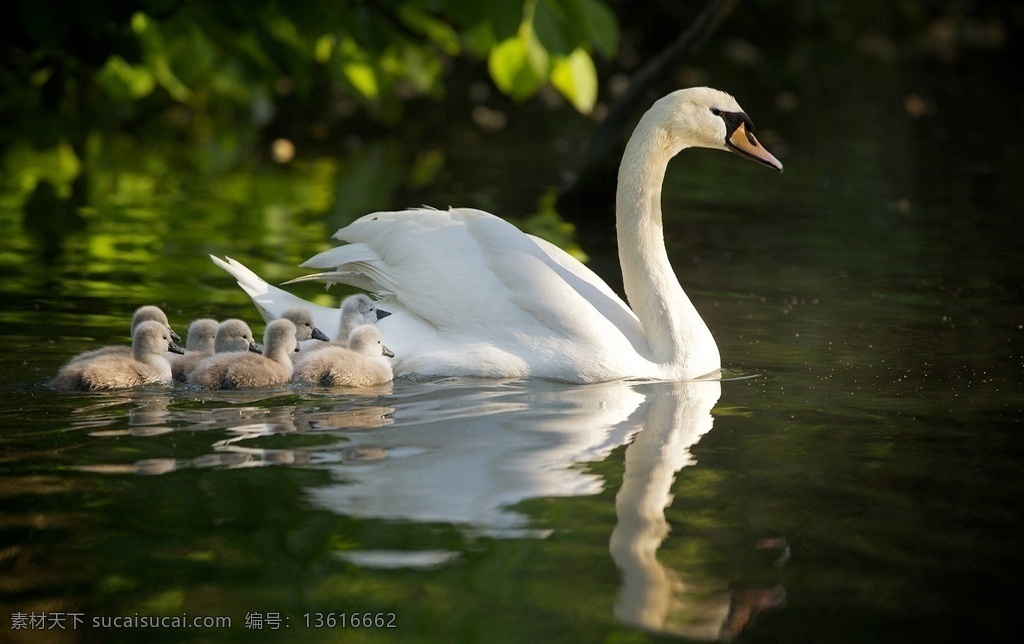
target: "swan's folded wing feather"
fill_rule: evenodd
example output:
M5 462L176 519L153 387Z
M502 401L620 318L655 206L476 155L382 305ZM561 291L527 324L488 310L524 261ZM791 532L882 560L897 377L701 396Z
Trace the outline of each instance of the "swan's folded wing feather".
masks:
M639 324L625 305L594 274L557 248L523 233L513 225L488 213L470 209L453 209L448 211L420 210L374 213L363 217L337 232L335 237L350 244L325 251L303 264L308 267L336 269L323 277L355 285L354 279L364 278L373 281L372 291L390 293L410 312L448 332L508 341L511 336L546 336L572 344L583 335L603 336L597 343L583 342L588 346L607 346L610 336L619 335L634 346L643 339Z
M363 290L376 293L380 297L386 296L391 292L382 285L388 281L379 268L384 264L379 254L368 245L360 243L352 243L332 248L318 254L299 265L306 268L327 268L336 270L313 274L289 280L285 284L297 283L304 281L321 281L330 284L341 283L350 285Z
M492 272L507 283L513 294L513 301L552 331L553 337L567 341L567 346L609 347L622 346L614 337L629 343L635 352L642 355L648 351L642 328L632 311L591 271L559 248L534 236L524 234L506 221L481 212L470 226L484 246L495 250L488 256Z
M634 313L618 295L595 273L583 264L560 248L548 241L531 235L530 236L555 265L553 269L576 291L622 332L636 346L646 346L646 341L642 326Z
M287 285L305 282L316 281L325 283L329 286L335 284L345 284L374 293L379 297L387 295L380 291L373 279L358 264L344 264L338 266L345 266L347 270L336 270L310 274L298 277L285 281L281 285Z
M436 327L456 333L478 333L480 326L495 318L495 304L503 313L514 314L514 307L505 304L511 295L505 286L486 270L488 249L482 248L469 231L462 218L447 211L423 210L384 212L363 216L334 235L349 244L322 252L302 265L313 268L335 268L332 278L355 286L360 279L371 280L372 288L365 289L384 296L392 295L406 310Z

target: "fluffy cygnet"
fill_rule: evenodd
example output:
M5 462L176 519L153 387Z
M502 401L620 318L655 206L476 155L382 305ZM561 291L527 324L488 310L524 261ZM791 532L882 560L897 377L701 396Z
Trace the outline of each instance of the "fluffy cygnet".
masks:
M379 320L390 315L390 312L377 307L375 302L368 296L364 294L356 294L346 298L341 302L339 336L333 340L339 342L346 342L355 328L365 324L374 324Z
M214 353L240 352L249 351L255 353L260 353L251 330L247 323L240 319L233 318L222 321L218 326L214 344Z
M187 382L189 374L204 360L214 354L251 351L255 353L262 353L255 341L252 333L247 323L239 319L232 318L223 321L218 325L214 336L213 351L210 353L191 356L188 352L177 361L172 362L172 371L175 382Z
M170 364L164 356L167 351L179 353L184 351L173 342L168 326L149 319L138 324L134 331L130 356L112 354L98 355L91 358L78 359L66 364L49 384L54 389L62 391L84 391L128 388L156 384L170 384L172 379Z
M183 382L188 371L192 369L204 358L214 353L215 341L218 325L218 321L208 318L201 318L192 321L187 332L185 350L183 355L172 354L167 356L171 366L173 380Z
M395 356L383 343L380 331L371 324L365 324L354 329L349 336L349 347L331 346L315 351L296 364L292 377L293 381L329 386L365 387L387 383L393 380L393 372L388 358Z
M390 312L377 308L376 304L371 298L364 294L356 294L346 298L341 302L340 313L339 334L337 338L328 342L312 344L303 348L303 352L292 357L294 362L306 358L312 352L331 347L347 348L349 344L349 337L353 329L364 324L373 324L380 319L389 316Z
M210 389L232 389L266 387L278 385L288 381L293 370L290 354L297 350L296 329L292 322L282 318L269 323L266 328L264 338L264 355L237 352L213 355L201 361L187 379L187 383Z
M171 329L166 314L158 307L149 305L137 308L133 315L129 336L133 338L138 325L145 321L155 321L165 326L169 333L171 341L175 343L182 341L180 336ZM83 352L71 358L68 363L95 358L101 356L110 355L126 357L132 357L132 349L125 345L111 345Z
M308 309L299 307L288 309L282 313L281 317L290 321L296 326L296 337L299 342L310 340L329 341L330 338L315 325L312 315Z

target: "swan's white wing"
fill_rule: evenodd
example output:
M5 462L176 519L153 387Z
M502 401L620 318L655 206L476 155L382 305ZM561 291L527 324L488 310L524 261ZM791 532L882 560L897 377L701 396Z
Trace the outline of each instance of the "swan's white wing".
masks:
M629 310L587 268L553 246L541 243L502 219L479 211L463 209L449 211L423 210L377 213L359 219L336 233L335 237L350 244L322 252L301 265L308 267L335 269L309 277L367 288L387 297L393 295L404 307L437 328L454 333L478 332L481 326L521 327L562 336L591 332L576 320L585 315L593 326L593 317L612 310L630 334Z
M419 210L367 214L339 231L334 237L350 243L321 253L302 264L306 267L335 269L315 276L320 280L344 282L393 296L395 302L456 345L501 347L535 365L531 356L546 356L564 362L564 368L572 372L574 362L583 361L595 365L648 353L640 324L620 299L594 274L558 248L527 235L498 217L472 209Z
M530 235L539 248L547 254L551 261L560 267L559 275L573 288L624 334L634 346L642 346L646 344L642 326L634 313L628 306L598 275L576 259L557 246L541 238Z

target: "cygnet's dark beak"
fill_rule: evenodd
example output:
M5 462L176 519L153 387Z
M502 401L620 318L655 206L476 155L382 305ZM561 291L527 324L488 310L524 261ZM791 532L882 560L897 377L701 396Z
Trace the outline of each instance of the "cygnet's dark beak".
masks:
M181 336L168 326L168 330L171 338L174 343L178 343L182 341Z
M377 320L383 319L383 318L391 315L391 312L377 308L376 311Z
M312 331L312 339L323 341L328 341L331 339L317 327L314 327Z
M248 347L248 351L262 355L263 351L262 347L253 341L250 341Z
M392 358L396 355L389 349L385 346L382 345L382 355L386 357Z
M176 344L173 339L169 344L168 351L174 353L179 354L183 354L186 352L183 348ZM180 341L180 337L176 340Z

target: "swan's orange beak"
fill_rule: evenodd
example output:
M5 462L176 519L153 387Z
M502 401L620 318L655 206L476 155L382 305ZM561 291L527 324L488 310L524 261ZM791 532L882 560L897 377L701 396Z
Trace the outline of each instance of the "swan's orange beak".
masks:
M748 158L768 166L781 172L783 171L783 165L759 143L752 133L748 131L744 123L740 123L728 138L726 142L730 149Z

